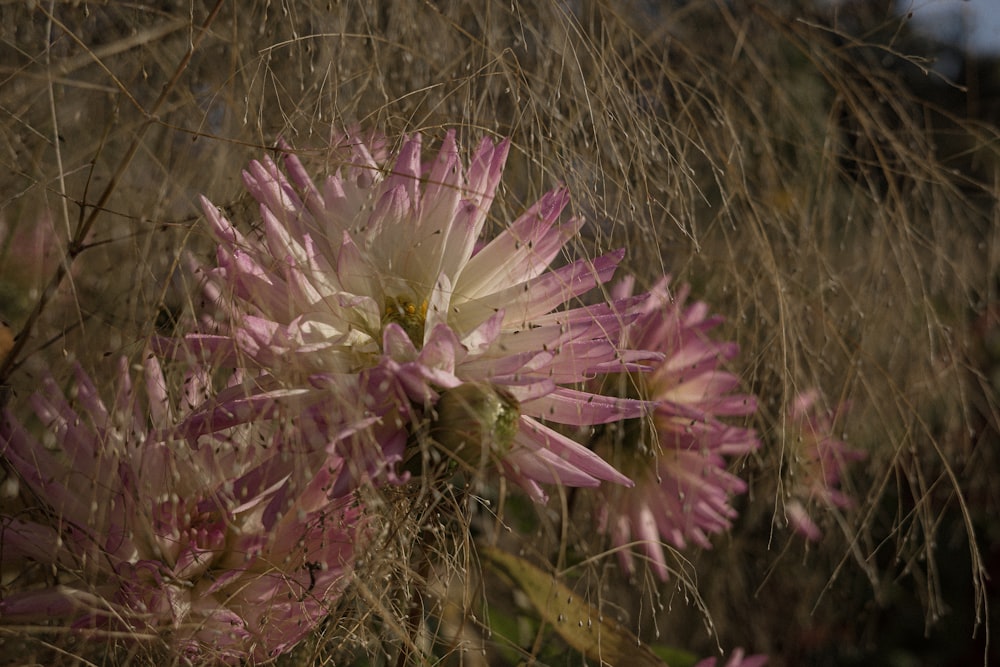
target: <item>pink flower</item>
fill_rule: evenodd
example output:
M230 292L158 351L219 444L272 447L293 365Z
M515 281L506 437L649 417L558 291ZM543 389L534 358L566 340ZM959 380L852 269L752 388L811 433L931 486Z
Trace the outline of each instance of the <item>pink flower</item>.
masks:
M622 299L620 303L566 307L611 277L624 251L549 268L583 223L576 219L558 222L569 196L562 188L549 193L490 241L482 237L510 144L483 139L467 167L462 164L453 131L448 133L435 159L422 164L420 135L406 141L388 171L360 141L350 144L350 154L323 183L314 183L294 153L284 155L285 173L269 158L250 164L243 181L260 206L262 232L244 236L206 199L202 203L218 245L217 267L208 271L208 293L221 312L219 320L208 320L211 331L187 337L187 342L223 363L260 369L282 387L311 389L337 398L326 402L339 411L349 402L367 401L345 424L370 415L384 431L343 457L353 463L360 455L368 462L352 476L376 478L402 458L409 433L426 420L448 447L466 449L457 459L492 461L537 499L545 498L538 482L594 487L604 480L628 485L630 481L593 453L545 422L581 427L641 416L646 407L642 401L583 392L577 385L600 373L639 370L641 362L659 355L618 348L617 335L638 299ZM479 422L468 438L454 436L455 419ZM466 411L473 405L493 407L489 417ZM434 408L441 399L452 417L442 418Z
M744 656L744 652L742 648L736 648L723 667L763 667L768 661L768 656L764 655ZM699 662L694 667L716 667L718 659L712 656Z
M625 345L662 352L666 358L649 373L612 376L604 384L618 385L618 392L656 402L651 420L628 422L624 429L609 430L605 445L613 445L616 451L613 460L635 479L635 489L605 491L598 515L600 531L611 535L625 571L634 572L633 556L629 546L636 539L654 572L663 580L668 574L662 542L684 549L690 541L704 548L710 548L709 534L726 531L737 514L729 498L746 490L746 483L728 471L726 457L741 456L760 446L754 431L726 423L720 418L744 416L757 410L754 396L738 393L739 378L719 367L739 354L736 343L712 341L708 333L723 320L708 315L708 307L700 301L685 307L689 288L685 286L674 296L669 295L666 278L649 293L639 318L627 327ZM632 293L633 284L630 278L615 289L619 299Z
M843 441L833 436L834 425L846 411L847 405L841 405L834 411L824 411L818 404L820 393L812 388L796 396L788 412L788 436L785 441L791 455L787 457L788 476L785 511L789 523L795 531L812 541L819 541L823 534L809 514L809 508L819 507L829 509L851 507L854 501L839 490L842 473L848 462L865 459L865 453L851 448Z
M43 566L44 581L16 581L17 589L0 599L0 614L7 622L46 621L67 623L77 629L125 630L138 638L160 637L192 662L210 659L226 662L268 659L288 650L327 615L349 580L356 544L359 509L344 501L330 502L327 492L341 463L332 458L318 465L290 449L277 437L252 439L250 431L232 430L201 439L195 449L172 437L172 426L191 403L202 402L206 378L196 373L188 375L180 410L173 409L158 362L151 356L144 361L144 392L135 391L124 359L120 367L118 392L112 405L106 404L87 375L77 368L73 406L50 377L31 400L45 433L40 442L6 410L0 429L0 452L39 504L16 516L0 516L3 569L35 563Z
M59 264L60 260L59 245L61 241L49 212L43 211L34 218L24 218L12 224L4 215L0 213L0 294L4 303L4 315L11 318L28 307L30 301L37 299Z

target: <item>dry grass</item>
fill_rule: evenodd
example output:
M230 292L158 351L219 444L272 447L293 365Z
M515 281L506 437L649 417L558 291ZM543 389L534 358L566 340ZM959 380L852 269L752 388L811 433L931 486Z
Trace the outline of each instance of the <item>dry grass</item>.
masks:
M658 3L600 0L560 3L385 0L379 3L255 2L240 3L0 3L0 316L21 338L1 373L15 404L28 395L43 370L78 360L97 377L111 378L107 357L138 353L145 337L190 312L195 286L183 267L183 251L207 257L211 246L195 202L200 193L236 212L248 209L238 169L285 137L313 166L322 165L332 130L356 126L384 131L392 143L418 130L436 140L455 127L468 147L483 134L512 137L513 151L492 219L498 227L560 181L570 186L574 210L590 221L572 252L592 254L626 245L628 267L647 283L669 272L727 317L725 335L741 343L744 382L761 398L762 451L738 467L752 487L735 530L709 553L691 553L682 583L628 582L615 572L613 557L596 557L572 573L578 586L644 638L708 655L717 643L773 653L772 665L858 664L885 657L885 643L912 656L951 637L954 660L983 660L989 589L987 574L998 558L998 311L997 131L963 114L964 92L926 73L904 26L884 16L845 15L835 20L781 3ZM414 634L406 630L414 581L436 592L464 577L469 632L481 637L487 598L508 605L502 585L478 583L480 569L466 540L437 534L473 521L472 533L491 537L501 521L474 517L461 499L450 502L453 521L440 519L440 498L419 507L394 503L383 554L361 568L372 573L342 616L295 656L305 664L370 655L371 664L386 664ZM783 528L783 407L798 390L821 386L830 402L852 405L841 429L869 458L845 482L859 500L855 509L827 518L823 543L810 547ZM568 539L592 532L580 507L561 513L558 498L519 538L534 554L561 567ZM896 612L917 600L921 609L914 638L901 635ZM32 646L30 629L0 628L3 645ZM695 584L712 622L710 634L698 629L707 619L685 586ZM59 650L75 654L78 644L49 637ZM608 545L590 544L592 557Z

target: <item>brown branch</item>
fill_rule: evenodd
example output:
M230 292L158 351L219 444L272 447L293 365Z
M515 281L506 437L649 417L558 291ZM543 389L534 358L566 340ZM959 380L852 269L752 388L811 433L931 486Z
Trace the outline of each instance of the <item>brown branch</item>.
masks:
M149 127L158 121L157 113L173 90L224 4L224 0L219 0L192 39L189 49L181 60L172 76L164 86L160 95L148 111L140 108L146 117L108 184L95 204L91 206L91 213L82 219L68 245L66 254L15 338L14 345L0 364L0 384L21 364L18 358L42 312L68 274L74 260L85 248L84 242L99 215L115 190L122 176L138 151L145 134ZM48 19L58 23L50 14Z

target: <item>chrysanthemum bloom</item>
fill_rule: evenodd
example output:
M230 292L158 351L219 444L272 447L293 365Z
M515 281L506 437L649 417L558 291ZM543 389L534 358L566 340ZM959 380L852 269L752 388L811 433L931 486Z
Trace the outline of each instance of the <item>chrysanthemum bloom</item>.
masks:
M4 213L0 213L0 303L4 303L3 316L7 318L20 319L41 293L59 265L62 256L59 250L60 237L48 211L43 211L34 217L26 217L12 223Z
M192 663L265 661L289 649L326 616L348 581L354 556L358 509L342 501L333 504L327 496L338 463L331 459L311 473L279 440L250 443L243 432L202 438L196 448L169 438L175 415L158 362L150 356L144 364L144 392L134 391L126 363L122 362L116 401L106 406L91 380L78 368L74 388L76 408L50 377L31 400L45 436L39 441L7 411L0 426L0 453L30 491L29 509L14 516L0 516L0 555L4 571L23 571L0 601L0 616L7 622L63 622L91 637L98 630L123 631L139 640L160 638ZM181 404L201 401L203 377L189 375Z
M598 513L600 531L610 535L626 572L634 572L633 555L629 546L636 539L654 572L663 580L668 576L662 542L684 549L689 541L710 549L709 535L727 530L736 514L730 503L731 496L746 491L746 482L727 471L727 457L746 455L760 445L753 430L725 423L722 418L747 416L757 410L755 397L737 392L739 378L721 368L739 354L736 343L711 340L709 333L723 318L709 315L705 302L684 305L690 289L686 286L673 296L668 292L669 279L665 279L650 292L639 317L625 329L626 345L662 352L666 358L649 373L612 376L604 380L605 386L617 386L621 393L656 402L652 418L627 422L623 428L607 429L603 447L613 446L615 463L636 482L633 489L603 491ZM632 293L634 281L630 278L616 287L616 296L621 299Z
M558 222L569 196L562 188L549 193L490 241L482 237L488 213L496 193L510 144L483 139L466 169L451 131L434 160L422 164L420 136L407 140L388 170L359 142L351 143L348 157L318 186L294 154L284 155L284 172L269 158L252 163L244 175L245 186L260 204L263 232L244 236L206 199L202 204L218 244L217 267L208 271L208 293L222 312L212 331L188 337L186 343L230 364L254 366L283 387L311 387L334 396L333 407L366 399L365 414L380 418L380 451L363 453L364 444L343 455L353 469L359 454L368 461L363 472L377 477L403 456L407 431L422 421L434 422L433 429L464 462L478 459L471 449L489 449L487 457L537 499L545 498L538 482L596 487L603 479L629 485L629 480L589 450L541 421L581 427L641 416L645 406L639 401L587 393L576 386L597 374L638 369L641 362L657 355L618 348L618 334L637 299L587 306L578 305L579 298L611 277L624 251L549 268L582 223L576 219ZM446 435L470 420L480 425L456 438ZM433 408L448 393L443 405L444 419Z
M812 541L819 541L823 534L809 513L810 508L849 508L854 502L839 489L842 473L848 463L866 458L864 452L850 448L847 443L833 436L834 425L846 410L846 405L841 405L835 411L825 410L819 405L820 393L813 388L796 396L788 412L786 447L788 451L785 512L789 523L795 531Z
M725 663L724 667L762 667L768 663L768 656L762 655L745 656L744 652L742 648L736 648ZM718 660L715 656L698 662L694 667L716 667Z

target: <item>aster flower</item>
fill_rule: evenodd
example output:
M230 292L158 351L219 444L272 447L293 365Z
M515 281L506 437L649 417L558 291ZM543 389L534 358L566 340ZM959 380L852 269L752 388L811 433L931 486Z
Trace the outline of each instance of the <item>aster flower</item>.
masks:
M116 401L106 405L90 378L77 367L74 388L75 408L51 377L45 380L31 402L45 432L41 442L7 410L0 425L0 452L38 504L15 516L0 516L3 569L25 573L0 600L0 614L7 623L47 621L64 623L81 632L121 631L142 640L159 637L191 662L265 661L289 649L325 616L348 582L355 548L359 509L345 502L331 503L327 494L340 463L332 458L314 469L276 438L251 443L248 432L231 431L202 438L195 449L170 437L176 418L157 359L145 359L143 391L137 391L123 359ZM205 376L193 372L187 379L181 406L203 400ZM42 581L31 581L32 563L42 567Z
M50 214L46 211L41 213L37 220L23 221L19 224L12 224L4 215L0 215L0 292L8 303L7 308L17 305L19 301L36 298L59 261L57 245L58 239Z
M809 514L810 508L847 508L853 505L853 500L839 489L842 472L848 463L866 458L864 452L850 448L847 443L833 436L834 425L847 409L843 404L833 411L823 410L819 405L820 393L812 389L796 395L789 409L786 444L790 452L788 459L788 483L785 511L788 520L793 529L811 541L820 541L822 532Z
M742 648L736 648L723 667L762 667L768 663L768 656L762 655L745 656L744 652ZM718 658L712 657L698 662L694 667L716 667L718 662Z
M627 421L622 428L607 429L602 447L615 449L613 461L635 480L636 487L628 490L603 490L598 513L599 531L610 535L626 572L634 572L633 554L627 546L637 539L654 572L663 580L668 576L662 542L684 549L690 541L703 548L710 548L709 534L727 531L736 515L729 498L746 490L746 482L727 471L727 457L744 455L760 446L754 431L726 423L722 418L745 416L757 410L755 398L738 392L739 378L720 367L738 355L736 343L712 341L708 333L723 320L708 314L708 306L703 301L684 306L690 289L686 286L673 296L668 291L669 279L664 279L651 291L642 308L641 315L625 329L625 345L662 352L666 358L649 373L612 376L604 380L605 386L617 386L619 392L655 402L652 419ZM615 288L620 299L632 293L633 281L630 277Z
M222 314L207 331L187 337L186 344L225 363L259 368L282 387L310 387L331 396L332 410L361 410L345 423L373 415L382 429L377 452L367 441L343 456L353 467L359 456L367 461L361 473L376 479L403 457L407 430L431 420L439 437L455 428L455 415L483 424L469 440L447 446L488 449L489 457L537 500L546 497L538 482L594 487L604 480L630 485L629 480L592 452L542 421L580 427L639 417L646 407L641 401L580 391L578 384L600 373L639 370L642 362L659 355L619 348L616 337L639 298L587 306L576 305L581 296L610 278L624 253L620 250L591 260L582 258L555 269L550 266L583 223L577 219L558 222L569 198L564 188L549 192L492 240L482 238L487 215L496 193L510 144L483 139L466 169L461 160L453 131L448 133L438 154L428 165L421 162L421 136L407 140L388 169L359 141L349 143L350 154L326 180L316 185L296 156L284 148L284 172L270 158L252 162L243 177L248 190L259 203L263 233L244 236L207 199L201 202L218 245L217 266L207 271L207 293ZM201 421L210 428L218 412L235 413L229 406L209 407L212 418ZM474 408L489 405L493 411L483 417ZM440 413L433 408L450 391Z

